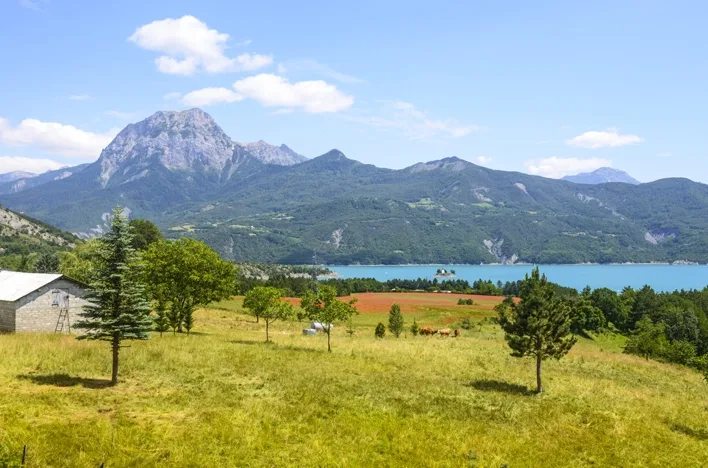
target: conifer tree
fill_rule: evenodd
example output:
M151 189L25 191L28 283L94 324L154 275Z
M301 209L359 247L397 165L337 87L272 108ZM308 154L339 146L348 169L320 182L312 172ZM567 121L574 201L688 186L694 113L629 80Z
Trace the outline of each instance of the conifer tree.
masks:
M375 332L375 337L378 338L384 338L386 333L386 329L384 324L380 322L376 325Z
M397 303L393 303L390 309L389 316L389 323L388 330L392 333L397 339L403 331L404 327L404 321L403 317L401 313L400 307Z
M555 297L553 285L547 281L546 276L540 274L537 266L532 272L530 278L527 274L521 285L520 302L506 301L498 306L500 324L505 333L505 339L512 351L511 355L515 357L531 356L536 358L537 388L538 394L543 391L541 371L542 361L548 358L560 359L570 350L577 340L570 332L573 315L567 302Z
M115 208L111 220L111 229L99 240L97 256L98 267L84 297L88 302L75 327L86 331L77 338L83 340L101 340L109 342L112 350L112 373L111 382L114 386L118 381L119 351L124 340L147 340L154 321L150 317L150 306L147 300L144 287L139 281L137 257L131 244L132 236L127 219L120 208Z
M419 333L420 329L417 323L415 317L413 320L413 323L410 328L411 332L413 336L417 336Z
M161 337L164 332L169 330L170 324L169 313L167 309L167 305L162 301L158 301L155 307L155 314L154 323L155 331L159 332Z

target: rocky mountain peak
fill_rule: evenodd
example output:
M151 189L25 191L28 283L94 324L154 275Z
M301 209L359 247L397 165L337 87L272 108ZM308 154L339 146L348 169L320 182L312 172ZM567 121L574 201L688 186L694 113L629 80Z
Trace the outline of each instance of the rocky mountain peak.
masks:
M100 166L100 179L103 186L135 180L144 176L157 165L172 171L203 172L219 175L232 156L235 145L213 119L210 115L200 109L191 109L183 111L159 111L142 121L129 125L123 129L102 153L98 162Z
M284 144L277 146L272 145L262 140L251 143L244 143L241 145L257 159L264 163L285 166L293 165L307 160L307 158L297 153Z

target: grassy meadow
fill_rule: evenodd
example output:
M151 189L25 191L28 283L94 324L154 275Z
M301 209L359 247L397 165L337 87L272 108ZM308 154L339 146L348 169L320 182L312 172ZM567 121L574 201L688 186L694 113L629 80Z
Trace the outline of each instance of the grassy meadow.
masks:
M154 335L150 341L130 343L122 352L120 385L107 387L111 364L108 344L81 342L68 335L38 334L0 335L0 453L20 454L24 445L28 445L28 467L111 467L266 466L352 466L573 467L596 466L699 467L708 465L708 386L695 371L621 354L622 337L608 336L581 340L564 360L544 362L544 395L532 394L535 378L533 361L511 358L498 326L488 323L457 338L429 337L374 338L373 328L380 321L386 323L389 304L400 302L408 327L415 316L421 326L451 326L468 316L476 322L494 313L491 309L499 298L475 298L475 306L457 306L455 295L423 294L359 295L362 314L353 320L358 334L350 338L340 324L333 333L333 353L326 353L326 336L301 336L302 322L274 323L271 333L273 344L265 344L264 325L243 314L239 297L199 311L193 335Z

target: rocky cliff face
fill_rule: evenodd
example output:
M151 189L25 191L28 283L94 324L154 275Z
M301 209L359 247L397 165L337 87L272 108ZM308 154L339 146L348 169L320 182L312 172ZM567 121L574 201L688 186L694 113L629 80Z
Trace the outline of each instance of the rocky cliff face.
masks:
M271 164L284 166L288 166L307 161L307 158L297 153L284 144L277 146L272 145L262 140L251 143L245 143L241 145L255 157L262 162L266 164Z
M4 236L12 238L18 238L22 236L33 238L58 246L66 246L73 247L73 244L69 242L66 238L59 236L54 233L47 227L26 218L5 208L0 206L0 237ZM0 254L4 253L4 249L0 243Z
M208 114L198 108L180 112L158 112L143 121L129 125L122 131L118 135L102 153L97 163L100 167L100 180L103 187L130 182L145 177L157 166L161 166L171 171L195 172L213 176L218 179L232 156L236 145L231 140Z

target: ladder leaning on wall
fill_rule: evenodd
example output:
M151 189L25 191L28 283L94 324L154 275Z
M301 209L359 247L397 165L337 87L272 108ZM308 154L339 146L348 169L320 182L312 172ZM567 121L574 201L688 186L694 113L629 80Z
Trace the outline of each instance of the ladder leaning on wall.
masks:
M62 292L60 296L53 300L53 306L59 306L59 314L57 322L55 329L55 333L63 333L66 326L66 332L71 333L71 327L69 313L69 295Z

